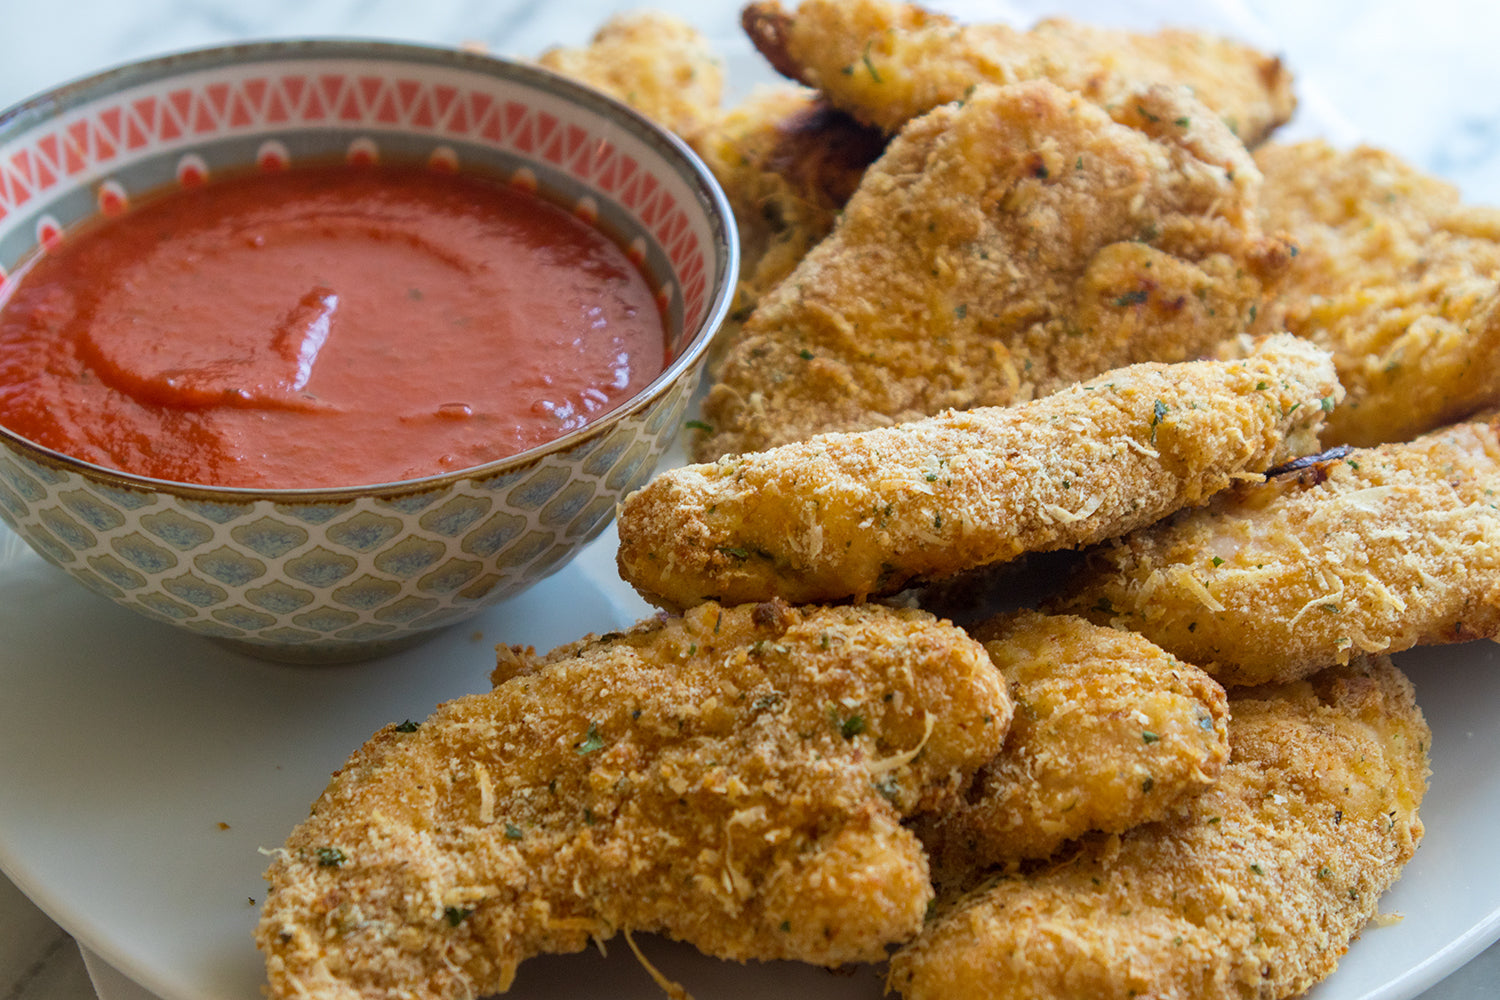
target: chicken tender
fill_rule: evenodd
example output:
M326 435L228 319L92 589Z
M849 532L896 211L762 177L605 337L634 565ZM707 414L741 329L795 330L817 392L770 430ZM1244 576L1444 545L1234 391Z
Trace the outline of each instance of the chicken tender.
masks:
M734 313L743 319L761 297L793 270L807 252L832 231L840 211L858 185L866 168L879 157L885 146L886 136L828 105L818 94L803 88L762 89L726 113L694 140L694 148L718 179L734 209L741 242L741 283Z
M585 48L552 48L538 57L538 65L575 79L624 102L681 137L690 138L717 118L723 94L724 76L721 61L701 35L690 25L668 14L648 9L617 14L602 26Z
M1383 656L1362 657L1283 688L1231 691L1230 759L1216 787L1186 802L1168 819L1086 842L1076 854L1034 875L995 877L937 914L916 942L894 955L888 982L909 1000L963 998L1196 998L1251 997L1274 1000L1297 994L1329 975L1417 847L1423 831L1417 810L1425 791L1430 734L1405 677Z
M1341 153L1320 142L1264 146L1255 157L1265 176L1260 212L1266 230L1285 232L1301 249L1269 306L1260 312L1258 330L1289 330L1331 350L1349 397L1330 418L1326 441L1364 447L1388 441L1404 441L1500 403L1500 211L1463 205L1455 188L1416 170L1390 154L1367 147Z
M351 757L280 851L267 874L271 887L257 932L273 997L448 998L481 996L508 989L520 961L537 953L578 951L619 931L657 930L728 959L796 959L826 965L883 959L886 946L916 934L932 895L924 852L900 819L919 808L939 808L1000 745L1011 714L1004 683L981 647L955 627L920 612L875 606L799 610L769 603L736 607L704 605L679 618L649 620L627 632L565 646L536 664L507 651L495 689L448 702L419 726L387 726Z
M909 120L947 102L964 99L975 83L1009 83L1044 78L1102 104L1123 103L1136 84L1147 83L1186 85L1249 145L1256 145L1290 117L1295 108L1291 76L1280 60L1237 43L1198 32L1171 29L1148 35L1088 26L1060 18L1041 21L1028 32L997 24L964 25L915 5L878 0L805 0L790 14L774 0L756 0L743 12L744 25L753 42L779 72L825 92L833 103L866 122L894 132Z
M1340 393L1327 353L1291 336L1268 337L1248 359L1128 366L1036 401L1007 408L982 408L860 433L830 434L763 452L669 470L625 499L618 518L620 573L647 599L667 607L687 607L709 598L732 602L780 597L797 603L894 593L915 580L946 577L1033 551L1065 549L1102 541L1204 500L1233 481L1315 449L1318 430Z
M1186 94L1161 88L1143 92L1113 114L1043 81L1004 87L980 87L964 104L944 107L912 122L867 171L833 231L766 295L727 348L725 361L702 407L709 430L695 445L698 460L771 447L828 431L867 429L940 412L1023 401L1124 364L1196 358L1243 331L1263 293L1289 262L1288 245L1261 234L1254 209L1260 176L1242 145Z
M1495 421L1472 421L1402 444L1347 450L1258 484L1240 483L1197 510L1187 511L1099 548L1049 608L1132 629L1231 685L1291 680L1363 652L1395 652L1417 645L1500 635L1500 438Z
M972 786L954 807L917 817L913 827L928 849L936 879L944 883L962 880L978 868L1053 855L1064 843L1091 831L1119 833L1145 822L1164 818L1172 807L1212 786L1230 755L1227 740L1228 705L1223 688L1198 668L1182 663L1140 636L1092 624L1074 616L1050 616L1028 611L998 616L968 631L983 644L1009 683L1015 711L1003 750L977 773Z

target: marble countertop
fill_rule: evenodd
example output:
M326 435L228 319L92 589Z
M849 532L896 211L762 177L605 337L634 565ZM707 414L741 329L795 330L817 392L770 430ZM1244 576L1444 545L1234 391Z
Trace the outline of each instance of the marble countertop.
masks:
M1220 0L1215 4L1150 0L1122 4L1099 0L1062 0L1051 6L1026 0L939 4L964 14L990 7L1022 20L1057 9L1106 22L1141 24L1176 21L1202 23L1207 5L1217 27L1282 54L1297 74L1305 113L1293 129L1309 130L1308 119L1337 141L1365 140L1387 148L1458 185L1469 200L1500 205L1500 62L1492 53L1500 32L1500 7L1463 0ZM91 0L40 5L0 0L0 108L50 85L140 56L235 40L302 35L384 37L451 45L477 43L503 54L533 54L554 43L579 44L612 10L635 5L592 0L564 4L525 0L296 0L133 0L128 4ZM95 993L73 940L0 875L0 1000L79 1000ZM1468 1000L1495 995L1500 976L1500 945L1496 945L1423 995L1422 1000ZM738 45L738 4L719 0L656 0L651 4L692 20L715 44Z

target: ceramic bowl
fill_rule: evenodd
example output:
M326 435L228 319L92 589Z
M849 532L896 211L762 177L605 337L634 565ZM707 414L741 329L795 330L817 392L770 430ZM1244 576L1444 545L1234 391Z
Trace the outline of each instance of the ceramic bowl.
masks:
M95 216L117 213L146 193L248 168L281 169L305 160L428 162L437 168L478 171L539 192L615 236L648 277L667 322L671 361L639 395L580 430L509 459L454 473L353 489L260 490L173 483L109 470L51 451L0 427L0 518L42 555L92 590L153 619L275 659L310 662L364 658L401 647L526 588L562 566L609 523L619 500L646 480L680 425L709 340L727 310L738 260L730 209L710 175L681 143L620 104L537 68L461 51L376 42L297 41L249 44L180 54L125 66L39 95L0 114L0 287L26 259Z

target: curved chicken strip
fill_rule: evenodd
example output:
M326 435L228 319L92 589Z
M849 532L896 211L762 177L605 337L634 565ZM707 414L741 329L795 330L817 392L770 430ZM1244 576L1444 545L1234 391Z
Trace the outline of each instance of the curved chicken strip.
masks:
M1185 512L1099 548L1049 608L1134 630L1231 685L1295 679L1358 652L1396 652L1418 644L1460 641L1500 634L1500 512L1495 505L1500 483L1500 435L1494 422L1475 421L1433 433L1410 443L1351 449L1257 485L1240 484L1198 509Z
M520 961L536 953L580 950L621 930L658 930L730 959L797 959L826 965L883 959L886 946L916 934L932 896L925 855L900 818L918 807L939 807L1000 744L1011 713L1003 682L980 646L955 627L918 612L877 607L798 610L768 604L733 608L705 605L680 618L644 623L628 633L585 641L516 671L490 692L449 701L419 726L388 726L352 756L278 854L267 876L272 885L257 932L274 997L448 998L480 996L508 989Z
M860 182L866 168L877 159L887 142L884 135L835 110L814 92L801 88L786 87L759 91L725 113L695 139L693 145L723 187L735 212L741 243L741 284L734 314L742 320L762 295L790 273L808 251L831 232L841 210Z
M651 602L685 608L710 597L731 602L779 597L798 602L895 593L915 579L940 578L1022 554L1093 544L1202 501L1241 475L1260 472L1290 457L1313 450L1324 413L1341 394L1326 353L1284 334L1267 340L1246 361L1127 366L1026 405L955 412L876 431L827 435L764 452L669 470L627 498L618 518L620 574Z
M917 817L912 826L928 849L936 880L949 884L968 877L978 868L1052 856L1064 843L1092 831L1117 833L1166 816L1174 806L1214 785L1229 755L1227 739L1228 706L1223 688L1202 671L1176 659L1140 636L1092 624L1078 617L1023 612L998 616L968 631L981 642L1010 685L1015 711L1003 750L976 774L973 784L956 806Z
M963 105L944 107L911 123L867 172L833 232L764 298L728 347L726 360L702 407L710 432L696 445L698 459L762 449L833 430L862 430L943 411L1023 401L1124 364L1196 358L1243 331L1264 291L1290 260L1287 245L1261 235L1254 211L1259 175L1243 146L1184 92L1148 90L1110 115L1047 82L980 88Z
M1454 187L1424 175L1391 154L1366 147L1340 152L1320 142L1264 146L1255 157L1265 176L1260 213L1266 231L1287 233L1301 250L1257 326L1265 332L1288 330L1331 350L1349 397L1330 419L1325 441L1362 446L1406 440L1500 403L1500 211L1463 205Z
M626 103L679 136L691 138L717 117L723 93L724 75L721 61L697 30L673 16L647 9L614 15L598 31L585 48L553 48L538 56L538 64L602 91Z
M907 121L945 103L965 98L975 83L1008 83L1043 78L1104 104L1122 102L1127 92L1142 83L1187 85L1249 145L1256 145L1290 117L1295 108L1291 75L1280 61L1241 44L1199 32L1171 29L1148 35L1088 26L1060 18L1044 20L1027 32L998 24L964 25L915 5L878 0L805 0L790 14L774 0L756 0L742 14L749 37L780 73L824 91L835 105L892 133Z
M995 878L940 912L915 943L894 955L888 982L909 1000L1162 997L1189 1000L1235 997L1281 1000L1328 976L1415 850L1423 831L1416 812L1425 791L1430 734L1405 677L1383 656L1359 659L1288 687L1231 691L1229 738L1233 755L1216 787L1187 802L1169 819L1084 843L1076 855L1034 875Z

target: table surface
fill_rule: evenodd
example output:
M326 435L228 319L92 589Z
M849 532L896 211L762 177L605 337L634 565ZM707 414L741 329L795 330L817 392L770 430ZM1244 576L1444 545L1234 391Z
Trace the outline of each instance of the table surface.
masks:
M1455 0L1219 0L1219 16L1242 37L1280 53L1297 74L1304 107L1345 126L1340 140L1362 139L1392 150L1414 163L1457 184L1470 201L1500 205L1500 62L1492 53L1500 32L1500 6ZM578 44L613 10L635 5L593 0L561 4L530 0L319 0L136 0L128 4L91 0L46 4L0 0L0 108L61 81L148 54L242 39L304 35L386 37L449 45L480 43L501 54L529 55L556 43ZM95 995L87 972L71 939L0 875L0 1000L78 1000ZM1422 996L1422 1000L1470 1000L1495 996L1500 976L1500 945L1496 945ZM1107 22L1129 7L1136 23L1193 21L1193 0L1139 0L1121 5L1099 0L1060 0L1058 7ZM690 19L713 40L737 38L737 4L715 0L641 0ZM991 4L1022 15L1046 10L1033 2ZM938 4L967 13L985 4Z

